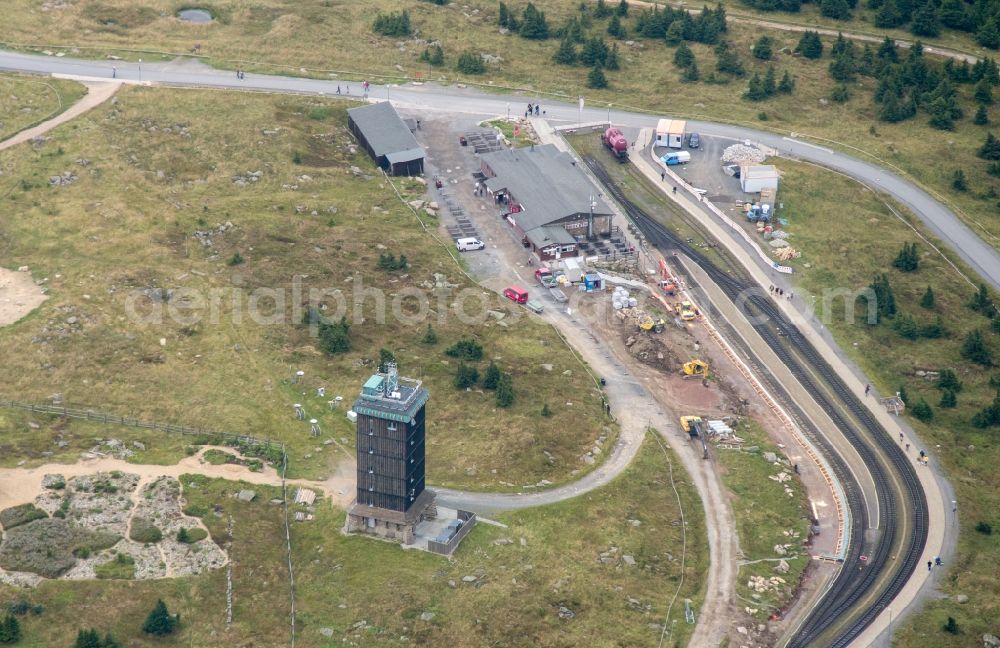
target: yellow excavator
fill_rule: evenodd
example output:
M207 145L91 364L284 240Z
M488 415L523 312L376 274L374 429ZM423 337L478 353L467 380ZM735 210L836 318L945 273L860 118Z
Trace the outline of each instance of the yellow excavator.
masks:
M691 321L697 318L698 311L690 301L685 300L681 302L680 306L681 314L681 319L684 321Z
M682 367L681 374L684 378L692 377L703 378L707 378L709 374L709 364L699 359L693 359L688 362L684 363Z

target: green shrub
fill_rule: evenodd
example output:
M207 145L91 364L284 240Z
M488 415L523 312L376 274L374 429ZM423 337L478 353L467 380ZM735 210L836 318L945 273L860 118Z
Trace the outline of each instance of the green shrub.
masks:
M188 529L182 527L177 534L177 541L188 544L194 544L208 537L208 534L206 530L199 527L195 527Z
M142 517L133 517L129 536L131 540L141 543L147 544L160 542L162 539L162 531L149 520Z
M597 65L592 68L588 74L586 85L588 88L597 89L608 88L608 82L600 65Z
M399 12L393 12L386 14L380 13L377 15L373 24L373 31L386 36L406 36L411 34L412 30L409 14L406 10Z
M984 521L980 521L976 524L975 529L976 531L984 535L992 535L992 528L990 524Z
M183 509L183 513L188 516L201 518L208 514L209 510L207 506L199 504L189 504Z
M397 259L394 254L388 254L384 253L380 255L378 266L380 269L392 271L397 270L405 270L408 266L408 261L406 256L402 255Z
M989 367L993 364L991 351L984 341L980 330L973 330L967 336L961 349L961 353L962 357L970 361L981 365L985 367Z
M239 462L238 458L233 454L213 448L206 451L202 456L203 460L212 465L234 464Z
M48 518L48 514L44 511L34 506L34 504L28 503L4 509L0 514L0 525L7 530L39 519Z
M473 366L466 365L464 362L460 362L457 367L456 374L454 380L454 384L457 389L467 389L473 387L478 382L479 376L478 370Z
M143 632L157 636L164 636L173 633L179 624L179 615L170 615L164 602L160 598L147 617L142 627Z
M496 406L502 408L508 408L513 404L515 396L513 388L512 377L509 373L503 373L500 378L496 391Z
M22 634L19 622L13 614L9 614L0 621L0 644L13 644L20 641Z
M941 369L935 386L939 389L960 392L963 388L963 384L957 377L956 373L951 369Z
M495 363L491 361L486 371L483 383L484 389L493 390L497 388L501 377L501 373L499 368Z
M239 265L243 264L245 260L239 252L235 252L232 257L227 261L228 265L233 266Z
M438 337L431 324L428 324L424 335L421 340L424 344L429 345L435 345L438 341Z
M462 53L459 57L456 63L456 70L464 74L479 75L486 73L486 68L481 56L477 53L468 51Z
M0 567L10 571L26 571L48 578L56 578L76 564L76 554L98 551L112 547L120 540L119 536L107 532L93 531L74 526L62 519L50 518L36 520L6 532L4 541L0 548Z
M41 615L44 611L44 606L40 604L32 604L26 598L22 598L17 601L7 605L7 612L15 616L24 616L30 613L35 616Z
M473 339L469 338L462 338L446 350L445 354L449 356L471 361L477 361L483 358L483 349L480 343Z
M99 579L133 579L135 575L135 562L133 558L127 554L122 553L118 553L113 560L95 566L95 573Z
M928 422L933 419L933 411L928 403L922 398L910 409L914 417L923 422Z

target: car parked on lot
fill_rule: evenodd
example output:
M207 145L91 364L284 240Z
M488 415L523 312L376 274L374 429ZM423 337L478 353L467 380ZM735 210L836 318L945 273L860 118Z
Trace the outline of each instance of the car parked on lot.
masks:
M528 300L528 294L526 290L518 286L511 286L503 290L504 296L518 304L525 304Z
M688 143L689 148L699 148L700 144L700 137L698 133L694 132L689 134Z
M472 237L468 237L466 238L460 238L455 241L456 247L459 251L465 251L480 250L485 248L485 244L479 239Z

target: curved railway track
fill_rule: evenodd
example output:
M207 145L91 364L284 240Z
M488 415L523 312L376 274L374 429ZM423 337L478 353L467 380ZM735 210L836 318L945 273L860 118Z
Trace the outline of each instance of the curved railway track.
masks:
M928 506L914 469L895 441L809 341L742 270L734 268L730 275L716 266L704 254L650 216L626 197L596 158L584 156L587 165L652 244L665 252L677 251L695 263L715 282L728 298L743 309L756 331L813 397L857 451L872 474L879 507L879 528L868 530L869 516L859 497L857 484L847 490L852 522L851 541L843 565L836 578L788 643L789 648L803 648L821 643L838 648L847 646L892 602L921 561L928 534ZM835 470L849 483L843 461L832 452ZM862 600L875 590L872 600ZM863 602L864 610L853 609ZM824 442L824 450L833 450Z

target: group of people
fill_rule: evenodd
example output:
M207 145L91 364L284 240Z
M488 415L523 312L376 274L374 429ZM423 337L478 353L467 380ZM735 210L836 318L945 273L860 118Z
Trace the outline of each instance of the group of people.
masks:
M236 71L236 75L238 79L242 79L241 80L245 78L245 74L243 70L238 68Z
M340 87L339 83L336 89L336 94L339 95L345 94L350 95L351 93L349 85L346 85L346 90L342 91L341 85ZM368 92L370 87L370 83L365 79L362 83L362 88L364 96L367 97Z
M777 296L785 296L783 289L772 285L768 288L771 294ZM787 296L787 299L790 300L793 298L793 293L790 291Z
M525 118L532 116L532 115L537 116L540 114L540 104L536 104L528 103L527 105L527 109L525 113Z
M473 195L480 196L484 196L486 192L486 186L485 182L476 181Z

